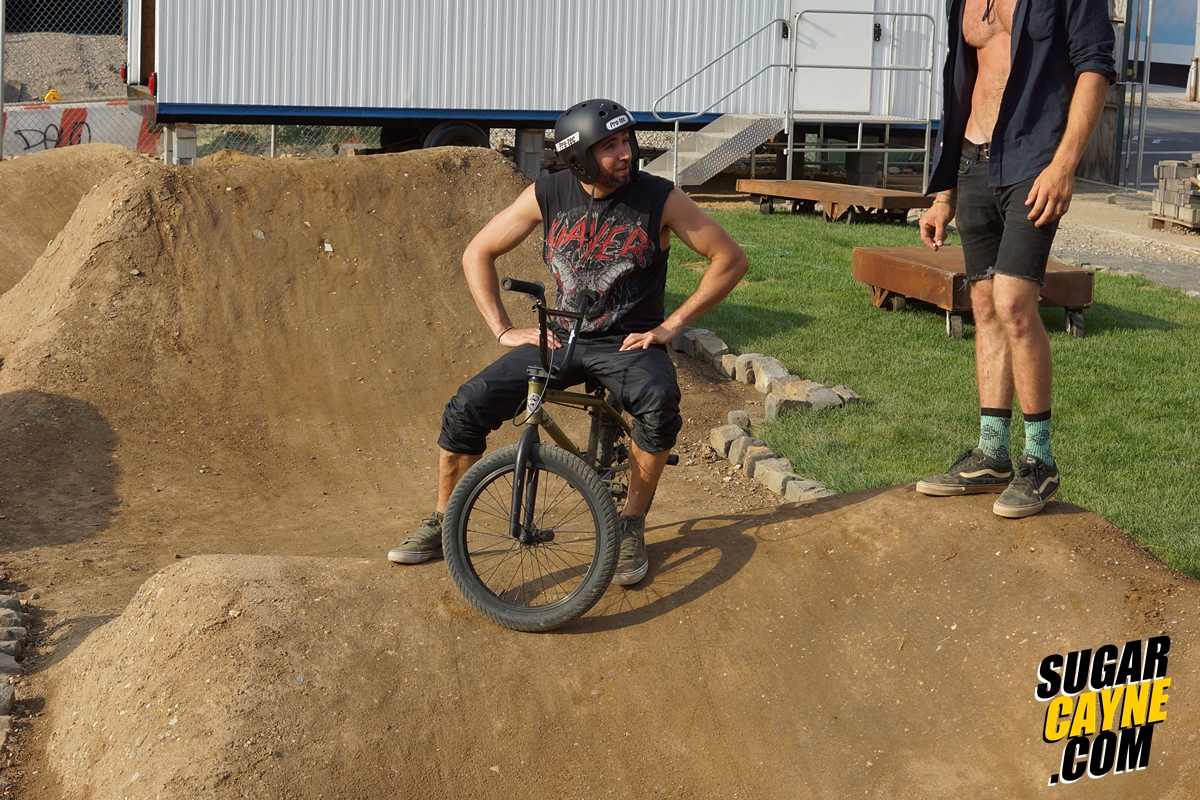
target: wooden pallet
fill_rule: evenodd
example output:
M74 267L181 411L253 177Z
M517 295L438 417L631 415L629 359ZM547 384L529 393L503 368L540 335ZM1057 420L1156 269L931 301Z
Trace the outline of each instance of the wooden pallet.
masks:
M759 196L760 211L765 214L773 213L775 199L791 200L793 212L814 210L815 204L820 202L826 220L850 223L863 216L906 221L909 209L930 207L933 198L919 193L890 189L806 180L774 180L740 179L736 183L737 191Z
M955 338L963 337L963 316L972 309L962 249L958 247L942 247L936 252L924 246L892 248L854 248L852 256L852 278L870 286L872 302L876 307L896 311L904 309L908 297L933 304L946 312L947 334ZM1039 306L1066 309L1066 330L1079 338L1084 335L1082 311L1093 304L1094 276L1090 271L1051 260L1048 264Z
M1170 229L1174 226L1178 226L1190 230L1200 230L1200 223L1190 223L1179 219L1155 215L1149 215L1149 227L1153 229Z

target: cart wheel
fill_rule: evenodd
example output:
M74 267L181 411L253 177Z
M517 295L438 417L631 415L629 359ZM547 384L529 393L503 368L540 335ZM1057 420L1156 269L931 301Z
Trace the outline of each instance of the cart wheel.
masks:
M1085 334L1084 320L1081 311L1066 311L1066 332L1071 335L1078 338L1084 338Z
M797 200L793 200L791 204L791 211L793 214L800 213L804 210L802 201Z
M855 206L849 206L845 211L841 219L841 221L848 225L852 224L858 220L860 213Z
M886 299L886 307L889 311L896 312L901 312L905 310L906 306L906 299L904 295L895 294Z
M956 339L962 339L964 335L963 330L963 317L946 311L946 332L949 337Z
M828 210L823 210L823 218L826 223L830 223L835 222L833 218L830 214Z
M760 199L759 210L761 214L768 215L773 213L773 201L771 197L762 197Z

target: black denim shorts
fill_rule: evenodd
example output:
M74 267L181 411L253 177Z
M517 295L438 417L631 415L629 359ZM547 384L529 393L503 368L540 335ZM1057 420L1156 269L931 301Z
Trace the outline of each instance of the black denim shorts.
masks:
M560 390L583 382L588 375L617 396L632 418L632 439L644 452L660 452L672 449L683 425L679 410L681 395L674 366L665 346L620 352L624 334L579 338L572 361L562 371L563 379L550 382L551 388ZM532 345L523 345L509 351L461 387L445 408L438 445L447 452L475 455L485 452L487 435L512 418L527 393L526 367L540 363L539 349ZM560 359L562 351L555 351Z
M1023 278L1045 285L1046 266L1058 225L1058 220L1039 228L1028 217L1031 207L1024 205L1035 179L1031 178L1011 186L994 188L988 185L988 161L982 154L965 149L960 161L956 225L962 241L968 281L985 280L999 274Z

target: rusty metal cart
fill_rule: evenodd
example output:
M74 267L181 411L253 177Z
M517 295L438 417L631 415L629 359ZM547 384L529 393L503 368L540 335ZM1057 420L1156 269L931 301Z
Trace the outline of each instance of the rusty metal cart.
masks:
M935 252L926 246L894 248L855 248L852 255L852 278L870 286L872 302L876 307L894 311L902 310L908 298L925 301L946 311L946 333L954 338L963 337L963 315L972 309L961 247L944 247ZM1040 304L1044 307L1062 307L1066 311L1066 332L1078 337L1084 337L1083 310L1092 306L1094 295L1094 276L1090 271L1051 260L1047 263L1046 284L1042 290Z
M737 191L759 196L760 210L763 214L772 213L774 199L781 198L793 201L793 211L814 210L816 202L821 204L826 221L841 221L850 223L863 216L900 221L906 221L909 209L930 207L933 198L918 193L889 189L806 180L771 180L739 179L736 184Z

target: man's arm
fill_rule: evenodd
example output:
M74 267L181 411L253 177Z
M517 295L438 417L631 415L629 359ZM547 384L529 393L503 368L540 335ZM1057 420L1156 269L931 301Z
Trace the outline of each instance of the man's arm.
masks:
M1050 224L1065 214L1069 208L1073 194L1075 172L1097 125L1106 100L1110 83L1107 76L1094 72L1083 72L1078 77L1069 112L1066 130L1052 162L1036 179L1025 203L1032 208L1027 217L1038 227Z
M498 275L495 263L497 258L518 246L542 221L541 211L536 199L534 185L529 185L513 203L498 214L471 240L464 252L462 259L464 274L473 298L486 323L501 344L512 347L524 344L538 344L540 332L536 328L518 329L513 326L501 300ZM550 347L558 347L558 342L551 331Z
M683 192L677 188L671 191L664 206L663 223L691 249L711 262L698 287L663 324L648 332L629 334L622 343L621 350L644 349L654 344L665 344L671 341L690 323L712 309L737 285L748 269L748 260L745 254L723 227L705 213Z

